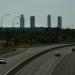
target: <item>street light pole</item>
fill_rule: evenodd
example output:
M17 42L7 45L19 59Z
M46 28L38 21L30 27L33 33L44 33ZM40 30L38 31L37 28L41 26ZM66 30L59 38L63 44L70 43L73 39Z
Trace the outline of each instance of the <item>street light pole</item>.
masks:
M6 13L8 14L2 15L1 22L1 29L2 27L2 23L4 16L7 16L11 14Z

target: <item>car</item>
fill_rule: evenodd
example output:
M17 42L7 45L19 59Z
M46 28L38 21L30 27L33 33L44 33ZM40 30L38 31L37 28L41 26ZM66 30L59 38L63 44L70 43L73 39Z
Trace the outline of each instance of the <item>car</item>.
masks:
M0 58L0 64L6 64L6 62L5 58Z
M75 48L72 48L72 51L75 51Z
M59 52L55 52L55 56L60 57L61 55L61 53Z

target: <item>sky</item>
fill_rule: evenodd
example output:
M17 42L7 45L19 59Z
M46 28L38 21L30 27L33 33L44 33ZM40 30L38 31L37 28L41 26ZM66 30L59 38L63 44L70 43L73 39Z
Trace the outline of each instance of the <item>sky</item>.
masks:
M13 19L15 18L14 22L15 26L15 27L19 27L19 17L17 19L17 16L20 16L22 14L24 14L25 20L25 27L29 27L30 25L30 16L35 16L36 22L36 27L47 27L47 16L48 14L51 15L52 25L52 27L56 27L57 25L57 18L58 16L62 16L62 22L63 28L75 28L75 0L0 0L0 21L2 20L2 26L5 27L12 27L13 23ZM7 16L6 14L8 13L11 14ZM5 16L4 15L3 20L2 17L4 14Z

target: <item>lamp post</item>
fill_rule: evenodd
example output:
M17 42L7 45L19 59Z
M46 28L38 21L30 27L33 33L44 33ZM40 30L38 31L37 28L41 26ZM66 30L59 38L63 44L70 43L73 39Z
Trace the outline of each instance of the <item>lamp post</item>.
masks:
M15 24L19 24L20 23L15 23L15 19L18 18L20 18L20 16L15 16L17 17L14 17L12 22L12 26L13 28Z
M2 27L2 22L4 17L9 15L11 14L6 13L8 14L2 15L1 22L1 29Z

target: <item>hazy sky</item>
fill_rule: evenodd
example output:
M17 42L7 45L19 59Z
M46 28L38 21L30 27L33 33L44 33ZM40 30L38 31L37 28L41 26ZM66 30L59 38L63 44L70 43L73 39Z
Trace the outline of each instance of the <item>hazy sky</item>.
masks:
M72 27L70 28L75 28L75 0L0 0L0 22L3 14L4 16L6 13L10 13L12 15L8 16L5 16L3 19L3 24L1 25L11 27L12 25L13 18L16 16L20 16L20 14L24 14L25 18L25 26L28 27L29 27L30 21L30 16L36 16L36 26L41 26L46 27L47 25L47 15L50 14L52 18L52 27L58 26L57 25L57 16L62 16L63 20L63 26L64 28L68 27L66 28ZM15 23L19 22L19 18L16 18L15 21ZM19 26L19 24L15 24L15 26Z

